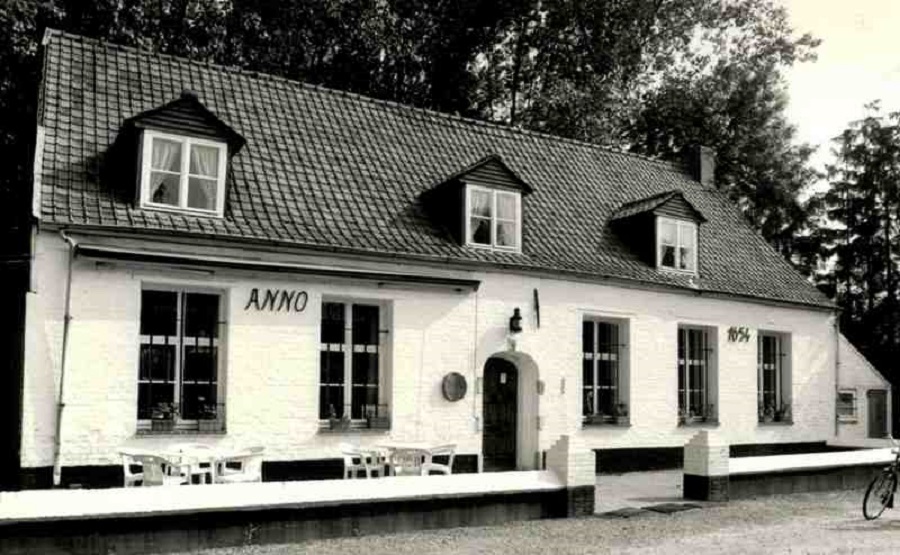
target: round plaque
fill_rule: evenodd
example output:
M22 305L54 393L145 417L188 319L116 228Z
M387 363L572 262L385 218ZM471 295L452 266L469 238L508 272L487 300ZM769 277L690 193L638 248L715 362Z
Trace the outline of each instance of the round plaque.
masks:
M467 383L465 377L459 373L453 372L448 374L443 378L442 389L444 397L449 401L453 402L458 401L464 398L467 390Z

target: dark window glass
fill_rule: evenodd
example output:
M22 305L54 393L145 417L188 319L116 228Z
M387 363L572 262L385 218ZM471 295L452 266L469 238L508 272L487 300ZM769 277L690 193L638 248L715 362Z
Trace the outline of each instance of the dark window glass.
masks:
M352 341L354 345L378 345L378 334L379 320L378 307L367 305L353 305L352 310L353 325L352 332Z
M582 337L583 347L583 353L592 353L594 349L594 322L587 321L583 323Z
M491 245L491 220L489 220L478 218L471 218L471 229L472 237L471 241L478 244Z
M206 418L210 411L215 412L216 408L216 383L185 383L182 388L182 418L192 420Z
M184 350L183 381L195 381L216 382L216 363L217 347L202 346L185 346Z
M140 351L140 362L139 379L151 381L170 381L174 380L175 372L175 345L157 344L142 344Z
M164 403L170 405L175 402L175 387L174 383L140 383L138 386L138 419L151 419L153 416L153 409L159 405Z
M185 293L185 336L192 337L214 338L218 336L218 328L219 296L209 294Z
M177 304L178 294L174 292L144 290L142 294L141 305L141 318L140 335L146 335L173 336L177 334Z
M344 343L344 332L345 326L344 321L345 305L342 303L323 303L322 308L321 337L321 343L336 344L340 344Z

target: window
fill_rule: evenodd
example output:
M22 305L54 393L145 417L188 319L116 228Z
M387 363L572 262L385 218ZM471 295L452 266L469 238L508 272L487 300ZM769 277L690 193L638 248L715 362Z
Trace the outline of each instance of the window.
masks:
M697 244L697 227L695 223L662 218L657 218L657 263L660 268L689 272L696 272Z
M791 408L789 358L787 348L789 344L789 338L782 334L760 331L758 337L758 418L760 422L791 422Z
M226 168L226 152L224 144L208 140L176 136L148 130L144 132L141 183L141 206L222 215L224 206L224 188Z
M319 418L331 422L337 420L362 422L371 427L380 427L387 424L388 413L387 394L388 389L384 366L384 356L381 337L387 333L381 326L384 312L379 305L338 302L323 302L320 342L320 373Z
M511 192L494 190L480 187L467 186L467 243L471 245L480 245L499 249L518 250L520 242L520 226L521 216L520 194Z
M613 423L627 423L628 416L627 381L624 357L625 349L623 342L625 335L625 324L606 320L585 320L582 325L583 377L583 416L586 424Z
M210 421L217 422L220 428L224 425L224 398L220 374L220 353L223 322L220 317L220 294L175 290L157 290L145 289L141 294L140 355L138 378L138 420L154 429L190 428L205 428L199 422Z
M857 419L857 398L856 391L852 389L848 389L844 390L839 390L837 397L837 416L840 421L855 422Z
M715 364L712 346L713 332L708 328L681 326L678 330L678 406L680 423L703 422L712 422L716 421L715 398L716 375L714 370Z

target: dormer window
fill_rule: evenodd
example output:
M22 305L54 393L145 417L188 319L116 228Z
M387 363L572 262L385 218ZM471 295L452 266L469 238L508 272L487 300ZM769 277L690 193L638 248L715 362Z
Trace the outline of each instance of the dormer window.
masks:
M697 226L695 222L682 221L659 217L657 221L657 264L659 268L694 273L696 269L697 246Z
M521 203L520 193L497 190L469 185L465 188L467 192L466 199L467 228L466 232L467 244L502 249L519 250L520 241Z
M148 129L143 132L141 176L141 206L211 214L222 216L224 207L227 151L226 143L203 139L175 135Z

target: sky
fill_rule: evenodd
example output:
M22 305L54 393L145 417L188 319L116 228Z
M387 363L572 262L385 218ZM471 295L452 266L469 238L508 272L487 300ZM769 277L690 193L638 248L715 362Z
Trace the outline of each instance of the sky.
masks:
M824 169L824 164L832 160L830 140L840 134L849 122L864 117L864 104L880 98L883 112L900 110L900 0L781 0L788 10L793 27L798 34L809 32L821 40L817 61L797 65L787 74L790 97L788 116L798 126L798 140L820 146L813 162L817 168Z

